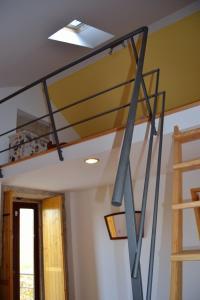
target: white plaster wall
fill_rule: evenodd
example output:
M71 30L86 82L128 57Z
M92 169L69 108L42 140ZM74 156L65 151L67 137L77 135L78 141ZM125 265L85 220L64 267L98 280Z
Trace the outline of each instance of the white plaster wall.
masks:
M103 186L97 188L81 190L67 193L68 205L68 214L70 214L70 252L69 256L70 264L69 278L70 300L132 300L127 240L113 241L109 239L103 216L110 213L119 211L119 208L111 207L112 190L112 186ZM168 300L170 289L170 265L171 243L171 216L172 186L172 173L168 172L161 176L159 209L158 214L157 240L156 245L152 300ZM141 266L144 290L146 294L151 226L152 213L154 196L155 178L153 175L150 180L149 194L145 227L145 235L143 241L141 261ZM199 282L200 274L200 262L185 262L183 265L183 300L199 300L200 290ZM194 215L194 211L191 209L184 211L184 249L196 248L200 249L200 243L198 238ZM190 199L190 188L200 186L200 171L189 172L184 175L183 194L183 199ZM143 186L143 180L139 179L134 184L134 192L136 204L136 209L140 209L140 202ZM185 156L189 159L189 153ZM171 156L168 163L171 164Z
M127 240L111 241L109 238L104 220L104 216L109 213L119 211L119 208L115 208L111 206L112 186L106 186L93 189L74 192L70 193L71 231L72 258L73 264L70 268L73 268L74 280L74 298L69 298L75 300L132 300L130 276L128 253ZM152 300L161 299L157 297L158 291L158 279L165 283L165 290L162 294L162 300L168 300L169 280L169 263L170 247L168 247L167 255L167 259L165 263L165 272L159 273L159 263L162 252L160 253L162 237L163 209L165 186L165 174L161 178L161 192L158 221L158 239L156 247L155 264L155 270ZM141 264L142 273L144 288L146 288L148 267L148 257L150 242L151 223L152 207L151 202L153 198L155 183L155 176L150 181L150 199L147 210L147 221L145 227L145 235L143 241ZM135 186L136 209L140 209L140 200L143 183L143 180L139 180ZM166 241L169 245L170 240Z
M38 85L6 102L1 104L0 115L0 134L8 130L16 127L17 115L17 109L20 109L26 112L35 116L35 117L39 117L48 112L46 103L43 92L41 86ZM68 142L79 137L73 129L69 129L59 133L60 142ZM19 89L19 87L6 87L4 88L0 88L0 100L12 93ZM68 125L67 121L65 119L61 113L58 113L54 115L55 117L56 127L59 128ZM12 135L14 132L0 138L0 149L2 150L9 146L9 135ZM0 164L6 163L8 160L8 152L0 154ZM49 118L45 118L44 121L50 122ZM55 108L53 105L53 111Z
M2 185L0 182L0 217L1 215L0 220L0 244L1 246L2 237L2 235L3 231L2 233L3 218L2 219L3 211L3 200L2 189ZM2 262L2 247L0 246L0 266Z

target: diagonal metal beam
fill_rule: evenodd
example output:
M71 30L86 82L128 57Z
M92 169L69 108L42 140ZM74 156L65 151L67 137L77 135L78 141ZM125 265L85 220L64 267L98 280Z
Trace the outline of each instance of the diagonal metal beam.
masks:
M112 204L115 206L120 206L122 202L122 198L123 196L126 176L127 172L127 168L129 163L129 159L131 147L133 133L136 114L138 101L139 91L141 82L144 59L148 32L148 28L145 28L143 33L140 54L138 59L137 70L136 74L134 87L128 117L127 124L124 137L121 153L117 173L114 188L112 200Z
M49 94L47 84L45 79L42 83L45 97L48 109L51 122L52 129L54 137L56 144L58 154L60 161L63 161L64 159L62 153L62 152L59 141L58 134L57 132L54 118L51 104L49 96Z
M142 202L141 219L139 230L139 234L137 250L134 267L133 270L133 275L136 279L138 273L140 257L141 253L142 242L142 238L144 230L145 217L146 213L146 209L148 193L150 175L151 165L152 154L153 144L154 133L154 129L153 125L155 120L157 107L157 102L158 98L156 97L154 101L153 112L152 118L150 135L149 142L147 158L146 167L145 177L143 194L142 198Z
M124 197L125 211L126 221L128 240L129 255L130 267L131 272L133 267L133 266L137 249L137 237L136 224L135 215L134 200L132 184L131 175L130 164L129 162L128 166L126 178L125 182ZM139 270L137 278L131 277L132 289L133 299L136 300L143 300L143 293L142 282L140 266L139 265Z
M159 145L158 154L157 169L156 180L155 193L154 208L153 217L152 230L151 237L150 256L149 263L148 278L147 289L146 300L151 300L152 288L153 275L154 259L155 248L156 238L157 218L158 210L159 190L160 184L161 161L162 155L163 133L164 121L165 101L165 92L163 93L162 102L162 108L160 120L161 120L160 129Z
M141 80L141 85L143 90L144 96L146 100L146 104L149 115L150 120L152 120L152 111L150 103L150 99L148 95L145 82L143 76ZM134 37L131 37L130 40L131 40L131 44L134 55L135 56L136 64L138 64L138 54L134 39ZM157 132L155 126L155 121L153 124L154 133L156 136ZM156 88L157 90L157 87Z

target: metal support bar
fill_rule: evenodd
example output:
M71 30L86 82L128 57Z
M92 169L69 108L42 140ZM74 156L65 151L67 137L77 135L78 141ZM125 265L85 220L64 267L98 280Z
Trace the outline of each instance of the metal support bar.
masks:
M151 107L149 101L148 93L147 92L146 85L144 81L143 76L141 82L141 83L144 94L144 96L146 99L147 111L148 109L150 120L152 117L152 112ZM133 51L135 58L136 64L138 64L138 54L134 39L133 37L130 38Z
M62 161L64 160L62 154L62 150L61 150L58 136L57 132L54 118L51 105L49 96L47 84L45 80L44 80L42 84L43 84L43 88L48 109L51 122L53 133L55 140L58 153L58 154L60 161Z
M152 110L151 108L150 101L147 91L145 82L143 76L141 82L141 83L144 95L144 96L146 99L146 104L149 115L150 120L152 120ZM132 47L136 62L137 65L138 63L138 54L134 39L134 37L131 37L131 43ZM157 134L155 126L155 121L153 125L154 131L155 136Z
M123 195L126 176L128 164L129 162L129 158L131 147L133 133L137 108L139 92L142 75L146 45L147 41L148 29L146 28L143 33L142 42L140 53L138 60L138 62L136 76L131 103L128 116L127 124L124 137L121 153L117 172L114 188L112 200L112 204L115 206L120 206L122 202L122 199Z
M157 106L157 97L155 97L152 118L151 127L148 150L146 168L145 177L143 194L142 199L141 219L139 230L139 236L138 240L137 251L135 259L135 264L133 270L133 275L135 279L137 276L139 266L140 256L141 254L142 238L144 230L145 217L146 211L147 200L149 183L151 165L152 151L153 145L154 129L153 125L155 121L156 112Z
M73 102L73 103L68 104L52 112L54 114L55 114L64 110L67 109L71 108L79 104L81 104L85 102L95 98L111 91L118 88L122 87L131 83L136 80L133 77L132 79L128 80L113 86L107 89L100 91L99 92ZM45 114L35 119L18 126L15 128L9 130L1 134L0 133L0 137L8 134L14 131L22 128L26 126L34 123L40 120L49 116L49 114ZM158 69L154 69L150 71L143 74L143 77L145 77L155 73L157 73ZM151 95L150 94L149 98L155 97Z
M156 79L155 94L155 100L153 100L157 103L158 103L158 99L159 95L157 94L159 89L159 85L160 73L160 69L158 69L156 73ZM152 118L151 123L151 124L154 128L154 135L157 135L157 131L155 127L155 119L153 120Z
M125 183L124 196L125 211L126 221L128 240L129 256L130 266L130 270L132 270L136 253L137 249L137 238L136 223L135 216L134 199L132 186L131 173L130 167L130 163L129 161L127 172ZM139 270L137 278L131 278L132 288L133 299L136 300L143 300L143 293L142 282L140 266L139 265Z
M95 119L111 113L124 109L131 105L128 102L127 104L117 107L95 115L70 124L66 126L56 129L56 132L59 132L73 127L74 126L80 125L84 123L88 122ZM41 138L45 137L54 133L55 132L51 131L49 132L44 134L36 137L32 139L29 141L22 142L13 146L11 146L0 151L0 154L7 151L31 142L31 141L35 141L40 139ZM139 99L138 102L142 102L145 101L145 98L141 98L143 99ZM155 94L154 94L149 97L151 98L155 98ZM159 91L158 96L162 94L162 92L160 92ZM60 148L62 148L61 145ZM48 115L49 117L49 114Z
M158 156L157 166L156 183L155 191L154 210L153 215L152 232L151 237L150 256L149 265L148 276L147 291L146 300L151 300L152 289L153 273L154 260L155 246L156 239L157 219L158 210L159 190L160 182L161 162L162 153L163 137L164 116L165 106L165 92L163 93L162 104L162 108L160 120L161 120L160 129L159 145Z

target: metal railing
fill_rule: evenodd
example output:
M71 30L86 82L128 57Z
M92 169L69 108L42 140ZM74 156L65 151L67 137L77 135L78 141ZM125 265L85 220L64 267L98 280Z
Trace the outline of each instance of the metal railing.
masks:
M153 272L156 232L158 206L161 163L162 144L165 103L165 92L159 92L159 82L160 70L156 69L143 74L143 69L148 31L148 27L142 27L116 40L57 70L39 79L23 88L0 100L0 104L4 103L11 100L16 96L28 90L37 85L42 85L48 110L48 113L15 128L6 131L0 134L0 138L7 134L15 131L49 116L51 123L51 128L50 132L43 134L32 139L0 150L0 154L15 148L39 139L48 135L53 134L59 158L62 162L63 158L62 147L60 143L58 134L59 132L96 119L124 109L129 108L127 122L121 152L113 193L112 204L116 206L120 206L124 197L127 228L131 276L133 300L143 300L143 290L140 266L140 262L142 242L142 236L144 229L146 209L148 197L148 191L150 175L153 142L155 136L159 137L159 146L154 206L151 243L147 290L146 300L151 300ZM134 78L115 85L84 98L78 99L71 104L67 104L60 108L53 111L49 95L47 80L62 72L71 68L107 50L115 48L124 42L129 40L136 64L136 73ZM142 200L142 209L140 227L138 237L136 231L134 200L130 162L130 154L138 103L145 102L149 120L151 125L147 158L145 179ZM54 115L62 111L92 100L102 95L124 86L132 84L134 83L131 102L93 115L89 117L82 119L60 128L56 128ZM149 96L147 90L144 78L153 74L156 76L155 92ZM162 104L160 122L160 130L156 129L155 120L157 114L160 113L157 106L161 99ZM141 39L140 49L138 51L135 43L135 37L139 35ZM139 98L140 88L142 88L144 98Z
M48 110L48 113L17 127L6 131L7 132L0 133L0 138L7 134L43 119L49 116L51 123L51 131L47 133L34 138L29 141L29 142L39 140L41 138L46 136L53 135L60 160L63 160L62 151L62 147L59 141L58 132L68 129L74 126L79 125L92 120L95 118L98 118L109 113L126 108L126 106L122 107L117 107L114 109L82 120L76 122L67 126L60 128L56 128L54 115L64 110L66 110L82 103L93 99L99 96L121 87L125 85L130 84L134 81L138 86L138 78L133 79L116 85L92 95L89 96L83 99L79 99L73 103L62 107L54 111L53 111L49 96L47 80L55 76L64 71L68 70L73 67L109 49L113 49L121 44L125 41L129 40L132 44L134 41L134 37L140 35L147 34L147 27L142 27L98 49L82 57L43 77L26 86L7 96L0 100L0 104L10 101L15 97L36 86L41 85L43 89L45 97ZM144 81L142 86L143 86L147 108L150 118L152 114L148 96L145 92ZM28 143L28 142L23 142L14 146L10 146L6 148L0 150L0 154L10 150ZM153 74L156 71L154 70L143 75L146 76ZM138 57L136 57L136 61L138 64Z
M162 95L162 105L160 119L159 144L155 193L153 218L150 251L148 277L146 300L150 300L152 292L153 270L156 236L157 218L158 210L159 190L161 166L162 143L163 139L163 129L165 105L165 92L158 93L159 85L160 70L156 70L156 77L155 94L153 106L153 110L149 110L149 98L142 73L143 68L147 36L147 32L144 30L139 56L133 38L131 40L132 49L136 59L137 67L135 83L132 95L128 117L127 124L125 131L119 162L113 193L112 202L113 206L121 206L124 197L127 228L128 237L129 255L131 273L132 291L134 300L142 300L144 299L140 264L142 240L144 229L146 210L148 198L148 193L152 156L154 136L158 135L158 132L155 127L155 120L158 108L158 95ZM146 168L142 201L141 218L138 236L136 233L135 211L134 204L134 198L130 162L131 147L138 103L140 85L142 87L145 97L147 100L147 108L149 112L151 128L150 133L148 151L147 155Z

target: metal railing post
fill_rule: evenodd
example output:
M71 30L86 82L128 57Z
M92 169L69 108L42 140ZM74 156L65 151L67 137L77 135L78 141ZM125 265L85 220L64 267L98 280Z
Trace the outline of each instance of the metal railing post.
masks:
M152 111L150 103L150 99L148 95L145 82L143 76L142 79L141 83L144 95L144 96L146 99L146 104L149 115L150 121L152 118ZM130 38L132 47L136 62L137 65L138 63L138 54L134 39L134 37L132 37ZM153 126L155 136L157 133L155 126L155 122L152 124Z
M137 235L136 224L135 215L134 200L131 175L130 163L129 163L125 182L124 197L125 211L128 240L129 257L130 265L130 270L132 270L137 249ZM132 289L133 299L136 300L143 300L143 295L142 280L140 267L139 265L139 270L137 278L133 278L133 276L131 277Z
M43 88L47 105L51 122L52 129L56 145L58 154L60 161L62 161L64 160L60 146L58 135L56 128L55 122L53 114L52 107L50 101L46 80L45 80L41 83L43 84Z
M161 162L162 153L163 137L164 118L165 104L165 92L163 93L162 104L162 108L160 120L161 120L160 129L160 136L158 154L157 170L156 179L155 193L154 208L153 216L152 231L151 237L150 256L149 265L148 276L147 291L146 300L151 300L152 288L153 274L154 258L155 248L156 236L157 220L158 208L159 192L160 182Z
M128 166L131 147L133 133L136 114L138 101L139 92L142 78L142 74L146 45L147 41L148 29L149 28L145 27L143 33L141 48L140 53L138 60L136 76L135 81L131 103L128 116L127 124L124 137L121 153L117 173L114 188L112 200L112 204L115 206L121 206L122 200L124 190L127 168Z
M154 100L153 112L151 122L151 127L148 150L146 167L145 178L143 194L142 199L141 221L139 231L138 245L134 268L133 271L133 276L137 278L137 275L139 263L141 252L142 240L142 236L144 231L144 227L146 210L148 191L150 174L151 164L152 152L153 144L153 140L155 133L155 122L157 107L158 97L157 92L158 94L159 76L160 73L158 69L156 83L155 99Z

